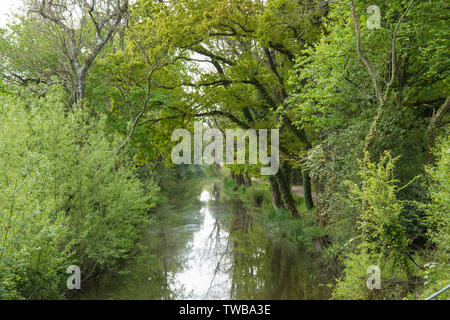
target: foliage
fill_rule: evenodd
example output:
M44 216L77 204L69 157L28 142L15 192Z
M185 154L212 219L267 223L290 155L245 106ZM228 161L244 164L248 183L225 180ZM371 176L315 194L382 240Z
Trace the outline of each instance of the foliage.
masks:
M101 270L114 270L118 262L130 257L148 220L145 215L170 199L170 193L182 192L195 198L203 184L190 187L190 182L209 179L222 199L260 206L267 212L264 218L269 231L310 249L312 238L326 235L331 243L322 253L328 263L334 265L339 278L332 297L343 299L423 298L442 287L448 279L449 226L449 142L448 138L449 82L449 3L444 0L361 0L348 2L313 0L227 0L131 1L31 0L13 22L0 31L0 298L58 298L64 295L65 266L79 263L87 279ZM251 177L259 177L259 165L228 165L224 167L173 166L170 162L171 134L176 128L191 130L196 119L215 129L280 129L280 170L269 186L251 182ZM304 210L304 202L291 195L292 168L301 168L307 196L313 183L319 197L314 210ZM370 291L365 287L366 268L373 264L381 265L383 281L382 291ZM370 4L381 7L381 29L367 28ZM82 16L79 28L73 28L71 19L77 8ZM179 218L158 216L155 223ZM246 267L257 260L241 264Z
M57 298L65 293L65 269L72 264L80 265L84 279L100 268L110 267L131 253L138 237L140 228L145 224L147 211L151 208L151 202L155 189L144 195L142 184L136 177L126 160L117 154L118 143L117 139L107 137L103 132L105 121L101 118L88 122L84 113L66 114L57 94L53 94L44 100L26 100L10 97L2 98L0 141L2 150L0 154L1 172L0 188L1 196L1 234L2 243L0 257L1 270L0 277L0 298Z
M392 177L396 161L389 153L385 153L378 164L372 163L366 158L361 164L359 173L361 184L349 183L351 197L347 200L359 211L358 224L359 232L358 239L359 243L355 251L348 254L343 260L345 277L339 279L334 292L334 298L344 298L363 299L374 298L371 291L367 288L364 279L367 279L367 268L372 265L376 265L381 268L382 284L386 290L386 285L392 276L401 277L405 280L412 280L412 272L409 259L408 246L409 242L405 229L401 222L402 202L397 199L396 195L399 189L398 182ZM385 297L390 293L384 292Z
M305 210L300 212L300 219L293 219L285 209L278 209L270 208L266 213L264 217L265 223L269 231L276 236L283 238L292 244L295 244L310 252L314 252L313 239L318 238L324 235L324 231L319 228L315 223L314 218L311 214L311 211Z
M450 169L450 140L448 136L441 140L436 149L437 160L435 165L431 167L427 170L432 182L430 187L432 202L427 205L426 212L425 223L428 228L429 243L431 247L431 251L427 259L426 267L423 275L425 282L424 288L419 294L420 298L425 298L435 292L440 290L447 285L450 277L449 259L450 247ZM448 299L448 293L441 295L439 299Z

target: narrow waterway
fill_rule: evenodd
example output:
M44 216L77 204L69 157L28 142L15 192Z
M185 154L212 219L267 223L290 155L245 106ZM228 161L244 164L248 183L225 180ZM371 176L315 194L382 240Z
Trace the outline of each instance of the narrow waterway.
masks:
M194 199L186 199L187 194L173 194L169 196L168 205L157 210L155 221L148 228L145 239L139 249L142 253L135 259L124 264L120 271L113 273L106 273L89 282L89 287L83 288L78 298L83 299L329 299L330 291L327 285L331 280L331 274L319 263L318 258L293 245L269 235L261 222L262 213L260 208L245 205L239 198L221 202L217 192L213 195L213 188L199 189Z

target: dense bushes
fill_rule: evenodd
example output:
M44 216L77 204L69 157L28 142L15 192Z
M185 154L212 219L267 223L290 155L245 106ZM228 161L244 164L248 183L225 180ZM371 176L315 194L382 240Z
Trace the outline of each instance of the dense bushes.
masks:
M437 160L435 165L427 169L428 176L431 178L430 189L432 202L425 206L426 217L425 218L425 225L427 226L430 251L426 258L425 270L423 276L425 281L423 290L417 296L423 298L441 289L447 285L450 278L450 267L449 263L450 247L450 138L448 136L440 142L436 151ZM449 297L450 293L448 291L439 298L445 299Z
M67 267L72 264L80 265L83 280L104 267L110 267L132 252L141 227L147 219L146 214L151 207L155 191L154 187L144 194L142 183L137 179L125 157L116 154L121 142L104 134L105 120L89 118L84 112L73 113L65 111L56 93L43 100L27 100L9 97L0 98L0 256L0 299L27 298L59 298L64 295Z
M393 174L397 162L387 153L381 158L378 164L372 163L366 159L362 164L359 172L361 181L357 184L349 183L352 196L348 200L349 207L355 207L359 214L355 220L359 226L355 242L357 244L355 249L346 251L341 257L344 274L338 281L333 296L338 299L359 299L390 298L394 299L409 298L424 298L446 286L450 273L448 264L450 225L450 211L449 200L450 196L449 179L450 175L449 156L450 139L446 138L437 153L437 162L435 166L426 170L431 181L428 188L431 194L431 202L415 202L416 206L426 211L426 217L416 222L420 228L427 230L427 248L412 250L408 227L405 223L406 217L401 213L409 202L398 199L399 188ZM382 289L371 291L366 286L367 268L372 265L380 266Z
M355 250L341 257L344 267L345 276L338 281L334 293L334 298L345 299L363 299L374 298L374 294L379 292L373 292L366 287L367 268L372 265L379 266L385 290L386 283L411 280L413 276L410 266L411 262L408 247L409 241L400 216L404 204L396 198L399 188L398 183L393 174L397 159L391 157L389 153L385 153L381 158L378 164L370 162L367 158L361 162L359 173L360 180L358 184L347 181L349 188L348 206L355 207L359 214L356 221L358 225L357 246ZM387 289L379 296L386 297L393 297Z

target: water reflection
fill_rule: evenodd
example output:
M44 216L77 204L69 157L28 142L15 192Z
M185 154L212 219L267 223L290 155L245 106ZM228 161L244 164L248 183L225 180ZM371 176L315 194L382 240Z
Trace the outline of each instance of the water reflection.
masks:
M210 201L212 199L212 195L207 190L203 190L199 198L199 202L200 201L204 203Z
M189 250L185 258L188 262L184 269L174 275L174 288L182 287L186 289L183 298L200 299L225 299L229 297L230 285L229 274L225 271L229 268L230 262L228 255L229 247L228 232L221 229L218 219L212 215L209 207L202 207L200 211L203 216L203 221L200 230L195 233L192 242L189 246Z
M81 298L92 299L319 299L328 298L329 290L324 284L330 281L331 275L309 254L278 239L272 239L266 232L259 220L262 215L261 208L247 208L239 198L225 204L220 202L220 189L214 186L211 193L207 190L203 190L189 202L180 197L171 201L172 205L159 210L156 222L150 227L140 256L136 260L125 266L119 274L107 274L97 279L91 287L86 289Z

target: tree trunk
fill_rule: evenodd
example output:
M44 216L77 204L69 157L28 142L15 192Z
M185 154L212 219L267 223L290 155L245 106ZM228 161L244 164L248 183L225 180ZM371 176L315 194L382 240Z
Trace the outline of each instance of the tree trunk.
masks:
M281 195L278 184L275 177L273 176L271 176L270 180L270 184L272 191L272 203L275 209L278 209L283 207L282 198L281 200Z
M77 89L77 98L76 102L79 106L83 107L84 103L85 93L86 86L87 70L82 70L81 73L79 80L78 78Z
M314 203L312 198L311 187L311 180L309 174L306 170L302 170L303 179L304 197L307 209L310 210L314 208Z
M238 174L237 176L236 174L236 178L237 184L238 186L245 185L244 176L242 174Z
M298 212L296 208L294 199L293 199L291 191L287 182L286 176L284 174L284 169L283 171L281 167L279 171L276 175L276 177L281 194L283 201L284 204L287 210L288 210L292 217L298 217Z
M318 179L317 184L317 189L316 187L317 195L317 211L316 215L318 224L320 227L324 227L326 224L326 219L324 215L324 206L321 195L323 194L324 190L324 188Z
M247 187L251 187L252 185L252 181L248 173L246 172L244 177L245 179L245 186Z
M292 182L292 169L290 165L286 162L284 162L282 166L283 170L282 174L284 177L286 183L289 190L291 190Z

